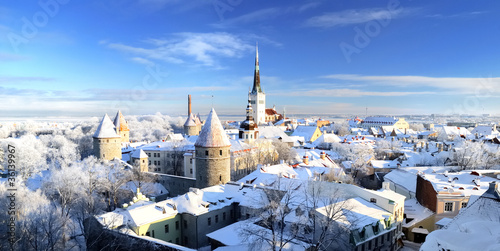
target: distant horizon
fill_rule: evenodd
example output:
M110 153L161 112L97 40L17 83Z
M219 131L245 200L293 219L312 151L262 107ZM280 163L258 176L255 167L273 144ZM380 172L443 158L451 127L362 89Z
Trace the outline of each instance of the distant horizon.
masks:
M36 117L0 117L0 123L25 122L29 121L40 122L45 122L49 123L54 122L77 122L94 119L96 118L100 120L104 114L100 116L58 116ZM348 119L357 117L364 118L367 116L348 114L292 114L286 116L289 118L298 119L307 119L311 118L320 119L318 118L327 119ZM458 115L435 114L437 118L461 117L472 118L483 118L500 119L500 114L491 114L490 116L486 117L482 115L470 115L466 114ZM222 121L242 121L246 118L244 114L218 114L218 115ZM392 114L386 115L370 115L369 113L367 117L377 116L386 117L400 117L404 118L413 117L430 117L434 114L401 114L397 115ZM182 118L187 118L187 114L166 114L160 113L163 115L169 116L173 118L181 117ZM124 114L125 117L132 116L146 116L155 115L156 113L150 114ZM107 113L109 116L114 117L116 113ZM208 116L208 113L204 114L200 113L200 116L204 117Z

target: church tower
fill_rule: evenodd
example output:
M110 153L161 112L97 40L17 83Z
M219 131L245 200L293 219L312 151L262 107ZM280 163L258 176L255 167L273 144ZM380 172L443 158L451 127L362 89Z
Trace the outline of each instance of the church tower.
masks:
M121 150L121 144L122 138L117 134L113 123L106 113L93 136L93 142L94 154L97 158L102 159L111 160L115 158L121 159L122 155Z
M230 181L230 148L231 144L217 115L213 107L195 143L195 155L196 177L196 187L203 188L220 184L224 184Z
M119 109L116 115L115 119L114 120L114 124L116 131L117 134L120 135L122 144L123 143L128 143L130 142L129 137L130 129L129 131L128 123L124 118L124 117Z
M248 100L248 104L246 110L246 120L241 123L239 130L239 139L241 139L248 143L252 142L253 141L258 138L258 127L256 123L254 122L253 117L253 111L250 100Z
M254 107L253 112L253 117L257 124L265 124L265 94L262 90L260 83L259 62L258 47L256 47L256 56L255 63L254 78L253 87L249 95L250 100L253 107Z

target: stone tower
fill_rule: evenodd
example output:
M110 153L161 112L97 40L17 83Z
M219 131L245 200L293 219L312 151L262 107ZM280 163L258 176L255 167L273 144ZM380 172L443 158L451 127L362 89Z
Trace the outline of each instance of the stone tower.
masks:
M112 121L106 113L93 136L93 142L94 154L97 158L102 159L111 160L115 158L121 159L121 143L122 139L117 133Z
M258 52L258 48L257 46L256 51L255 67L254 74L254 78L253 87L250 93L249 92L249 96L251 103L254 108L253 113L253 117L257 124L265 124L265 94L262 90L260 83L259 63Z
M250 100L248 100L248 104L246 110L246 120L241 123L239 130L239 138L243 140L248 143L252 142L253 141L258 138L258 127L256 123L254 122L252 114L253 114L253 111Z
M184 134L190 136L199 135L200 130L201 128L199 125L199 119L192 113L191 106L191 95L188 95L188 117L184 125Z
M124 118L121 112L122 111L118 111L114 120L114 124L116 131L117 134L120 135L122 144L123 143L128 143L130 142L129 137L130 129L129 131L128 123Z
M195 144L196 185L199 188L204 188L210 186L227 183L230 179L230 148L231 144L217 115L213 107L207 118L205 123Z

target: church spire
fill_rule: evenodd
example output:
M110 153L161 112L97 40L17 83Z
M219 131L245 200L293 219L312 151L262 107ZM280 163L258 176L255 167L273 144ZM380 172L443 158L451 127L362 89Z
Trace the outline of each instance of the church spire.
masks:
M251 92L252 94L261 93L263 92L260 85L260 78L259 67L258 48L258 43L256 46L256 53L255 64L254 79L253 88Z

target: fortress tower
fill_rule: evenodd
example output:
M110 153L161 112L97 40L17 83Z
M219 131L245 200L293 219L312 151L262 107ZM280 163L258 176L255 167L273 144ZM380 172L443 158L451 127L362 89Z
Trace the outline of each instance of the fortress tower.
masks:
M121 137L121 142L124 143L128 143L130 142L129 137L130 129L129 131L128 123L124 118L121 112L122 111L118 111L114 120L114 125L116 129L116 133Z
M204 188L210 186L227 183L230 179L230 148L231 144L217 115L213 107L195 143L195 154L196 176L196 186L199 188Z
M117 134L115 129L113 123L106 113L93 136L93 142L94 154L97 158L102 159L111 160L115 158L121 159L121 146L122 138Z

